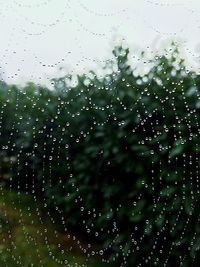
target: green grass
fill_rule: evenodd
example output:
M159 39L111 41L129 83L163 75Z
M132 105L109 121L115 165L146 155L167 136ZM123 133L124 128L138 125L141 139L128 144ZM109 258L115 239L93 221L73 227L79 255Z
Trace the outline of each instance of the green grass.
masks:
M59 231L60 227L57 223L53 223L50 218L41 208L40 202L34 200L30 195L5 189L1 186L0 191L0 266L11 267L16 267L20 266L29 267L56 267L60 266L79 267L105 267L110 265L103 263L100 258L92 256L88 257L80 248L76 241L72 240L72 238L68 238L68 234ZM86 247L87 243L78 238L82 246Z

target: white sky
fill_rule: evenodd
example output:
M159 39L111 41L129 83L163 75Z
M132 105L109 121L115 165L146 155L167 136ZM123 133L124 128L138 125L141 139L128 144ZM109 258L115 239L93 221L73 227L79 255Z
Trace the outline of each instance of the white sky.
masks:
M180 42L187 58L199 67L200 41L200 0L194 0L95 0L4 0L0 0L0 25L1 29L0 42L0 64L2 76L8 83L23 83L30 80L41 83L48 84L48 78L52 78L63 74L63 72L59 71L59 67L63 67L68 72L84 72L94 67L98 67L100 62L110 57L113 46L122 42L122 41L135 51L139 49L147 49L154 50L162 47L173 39Z

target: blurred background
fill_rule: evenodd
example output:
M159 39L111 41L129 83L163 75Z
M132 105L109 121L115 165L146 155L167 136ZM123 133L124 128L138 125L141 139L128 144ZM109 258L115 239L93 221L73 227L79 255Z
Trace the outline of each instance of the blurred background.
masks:
M171 1L167 0L163 1L149 0L134 1L128 0L120 1L112 0L108 1L102 0L101 2L88 0L82 1L60 0L59 3L54 0L37 0L33 2L29 0L22 0L18 1L12 0L5 1L1 0L1 27L2 33L0 50L1 56L1 74L7 82L20 84L31 81L49 85L49 79L60 76L60 68L62 68L64 73L84 73L91 69L99 70L99 66L105 60L109 59L112 56L110 52L114 46L124 44L130 48L131 56L136 56L137 52L146 49L150 54L163 48L173 40L178 42L190 63L199 69L199 42L198 37L200 29L199 15L200 7L198 0L183 1L177 0Z
M14 267L57 266L113 267L152 266L199 266L198 260L200 245L199 207L200 197L199 167L200 145L199 130L200 108L199 44L198 36L200 28L199 17L200 6L198 1L122 1L102 1L98 4L91 1L57 1L52 0L22 1L1 1L1 17L0 68L1 72L0 91L0 266Z

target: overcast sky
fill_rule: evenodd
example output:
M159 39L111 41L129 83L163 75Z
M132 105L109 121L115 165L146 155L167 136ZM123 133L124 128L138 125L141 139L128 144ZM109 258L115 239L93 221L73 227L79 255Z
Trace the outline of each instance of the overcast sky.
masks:
M0 64L2 77L9 83L23 83L30 80L47 84L49 78L63 74L58 68L62 67L68 72L84 72L94 67L98 68L102 61L111 56L111 51L114 45L122 42L128 45L134 51L141 49L147 49L154 50L164 46L172 39L177 40L182 46L186 57L198 67L200 51L200 0L100 0L26 0L0 0L0 25L1 29L0 44Z

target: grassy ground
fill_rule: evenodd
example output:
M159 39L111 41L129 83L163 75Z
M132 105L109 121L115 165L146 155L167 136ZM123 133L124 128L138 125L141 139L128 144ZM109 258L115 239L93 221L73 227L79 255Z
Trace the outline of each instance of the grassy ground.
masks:
M72 236L59 232L58 227L55 222L51 220L47 213L42 212L40 208L40 203L36 201L29 195L13 191L7 190L0 186L0 266L11 267L56 267L60 266L75 267L81 267L85 266L90 267L105 267L110 265L104 263L97 257L93 256L89 256L80 249L80 245L85 248L89 244L79 239L80 244L77 244L77 239L73 240Z

